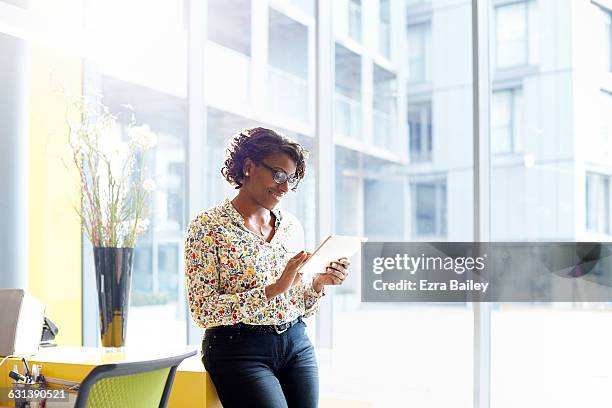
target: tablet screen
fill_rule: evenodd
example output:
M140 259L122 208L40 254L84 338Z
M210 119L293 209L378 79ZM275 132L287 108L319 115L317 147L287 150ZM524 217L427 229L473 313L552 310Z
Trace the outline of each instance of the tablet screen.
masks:
M335 261L342 257L350 258L358 252L361 247L361 243L367 241L367 238L355 236L329 235L314 252L307 262L301 267L299 272L305 275L313 276L318 273L324 273L326 268L330 262Z

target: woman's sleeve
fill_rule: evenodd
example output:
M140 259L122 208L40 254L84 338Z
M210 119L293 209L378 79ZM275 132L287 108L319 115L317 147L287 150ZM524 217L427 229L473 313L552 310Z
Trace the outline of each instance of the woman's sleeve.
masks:
M230 325L235 324L264 310L269 305L265 293L265 288L261 286L242 292L234 294L226 294L220 293L220 284L219 280L220 270L216 249L211 231L207 228L200 215L190 223L185 243L184 253L185 263L185 280L189 307L192 318L199 327L204 328L222 325Z
M313 286L314 279L313 277L309 283L304 283L304 298L305 312L304 316L305 318L309 317L313 315L317 312L318 308L321 298L325 295L324 290L325 292L324 286L319 294L317 293Z

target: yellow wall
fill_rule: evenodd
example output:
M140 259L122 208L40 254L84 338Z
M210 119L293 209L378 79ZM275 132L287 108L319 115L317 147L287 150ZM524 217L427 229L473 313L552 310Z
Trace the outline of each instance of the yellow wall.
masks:
M28 288L29 292L46 304L46 314L60 329L57 342L64 345L82 345L81 322L81 241L80 224L73 207L80 200L75 171L66 169L64 162L70 166L70 152L67 141L63 99L53 91L60 82L71 92L81 93L82 67L80 58L37 45L30 45L29 52L29 97L30 155L29 178L29 265Z

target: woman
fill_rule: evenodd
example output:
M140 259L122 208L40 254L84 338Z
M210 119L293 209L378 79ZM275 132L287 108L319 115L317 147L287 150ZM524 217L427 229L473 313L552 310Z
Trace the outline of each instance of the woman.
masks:
M309 281L303 281L298 269L311 255L305 251L291 252L303 248L303 230L296 217L276 207L289 190L295 190L305 174L305 151L300 145L269 129L259 127L242 131L232 140L221 172L227 181L239 190L234 198L201 213L191 222L185 244L185 274L191 315L199 326L206 329L202 346L202 359L224 407L316 407L318 403L318 371L314 349L306 334L303 317L314 316L326 285L341 285L347 277L349 261L345 258L340 259Z

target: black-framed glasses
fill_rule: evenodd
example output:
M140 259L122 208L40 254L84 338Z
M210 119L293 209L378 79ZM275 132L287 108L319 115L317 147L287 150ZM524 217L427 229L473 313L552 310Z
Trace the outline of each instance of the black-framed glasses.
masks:
M294 174L290 176L282 169L272 167L263 162L258 163L271 171L274 181L278 184L282 184L286 182L288 183L289 187L293 189L296 188L299 181L299 178Z

